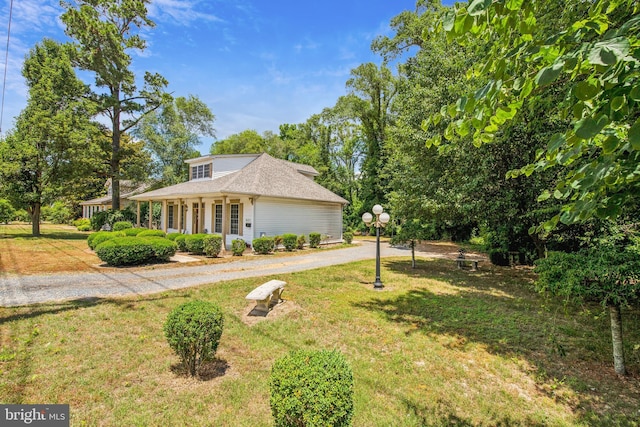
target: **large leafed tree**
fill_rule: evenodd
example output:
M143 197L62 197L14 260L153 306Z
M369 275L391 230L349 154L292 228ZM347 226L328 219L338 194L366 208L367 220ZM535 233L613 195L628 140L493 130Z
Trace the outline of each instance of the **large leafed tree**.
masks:
M92 97L97 106L98 113L107 116L110 122L111 157L109 174L112 180L112 209L120 209L121 145L122 134L132 129L145 114L158 108L167 94L163 92L168 82L159 74L145 73L143 89L139 89L131 65L130 51L143 51L146 47L146 41L137 33L155 25L148 17L146 7L150 0L78 0L73 2L62 1L65 11L61 19L66 26L65 33L75 41L74 64L81 69L95 73L95 90Z
M135 130L135 135L143 140L155 163L157 172L163 185L173 185L188 179L188 167L183 161L200 155L196 148L200 141L201 136L215 136L213 125L215 117L208 107L198 97L191 95L187 97L178 97L164 103L161 108L146 115L138 124Z
M26 209L32 217L32 235L40 235L40 217L41 207L69 193L71 183L81 181L95 166L94 156L98 151L94 142L98 127L89 121L91 104L86 102L87 87L76 77L69 55L69 46L46 39L31 50L24 63L22 73L29 89L27 105L17 118L15 129L0 144L0 175L3 193L9 198L14 206Z

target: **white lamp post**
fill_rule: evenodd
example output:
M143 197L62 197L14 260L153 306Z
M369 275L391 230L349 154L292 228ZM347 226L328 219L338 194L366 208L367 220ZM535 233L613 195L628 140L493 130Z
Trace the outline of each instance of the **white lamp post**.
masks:
M372 210L375 217L375 222L372 213L367 212L362 215L362 219L368 227L372 225L376 226L376 276L374 284L374 289L380 289L384 287L380 279L380 228L386 226L390 219L389 213L383 212L383 207L377 204L373 206Z

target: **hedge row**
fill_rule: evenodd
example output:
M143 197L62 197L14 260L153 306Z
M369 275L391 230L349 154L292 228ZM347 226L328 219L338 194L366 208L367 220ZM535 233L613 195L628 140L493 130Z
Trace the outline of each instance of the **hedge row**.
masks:
M115 266L132 265L136 265L154 262L167 262L176 252L176 244L167 239L160 237L125 237L113 237L96 245L95 250L98 257L109 265Z

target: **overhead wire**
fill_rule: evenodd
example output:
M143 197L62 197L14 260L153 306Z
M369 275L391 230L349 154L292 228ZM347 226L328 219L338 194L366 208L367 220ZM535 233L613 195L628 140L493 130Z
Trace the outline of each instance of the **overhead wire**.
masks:
M3 81L2 98L0 108L0 136L2 133L2 127L4 111L5 100L6 84L8 64L8 60L10 40L11 27L13 4L13 0L10 0L9 15L8 24L7 39L5 57L5 63Z

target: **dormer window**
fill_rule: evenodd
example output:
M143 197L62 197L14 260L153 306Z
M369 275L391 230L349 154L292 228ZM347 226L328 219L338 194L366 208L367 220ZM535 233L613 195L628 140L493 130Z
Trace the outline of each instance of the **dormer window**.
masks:
M209 163L207 164L200 165L194 166L192 166L192 179L211 178L211 164Z

